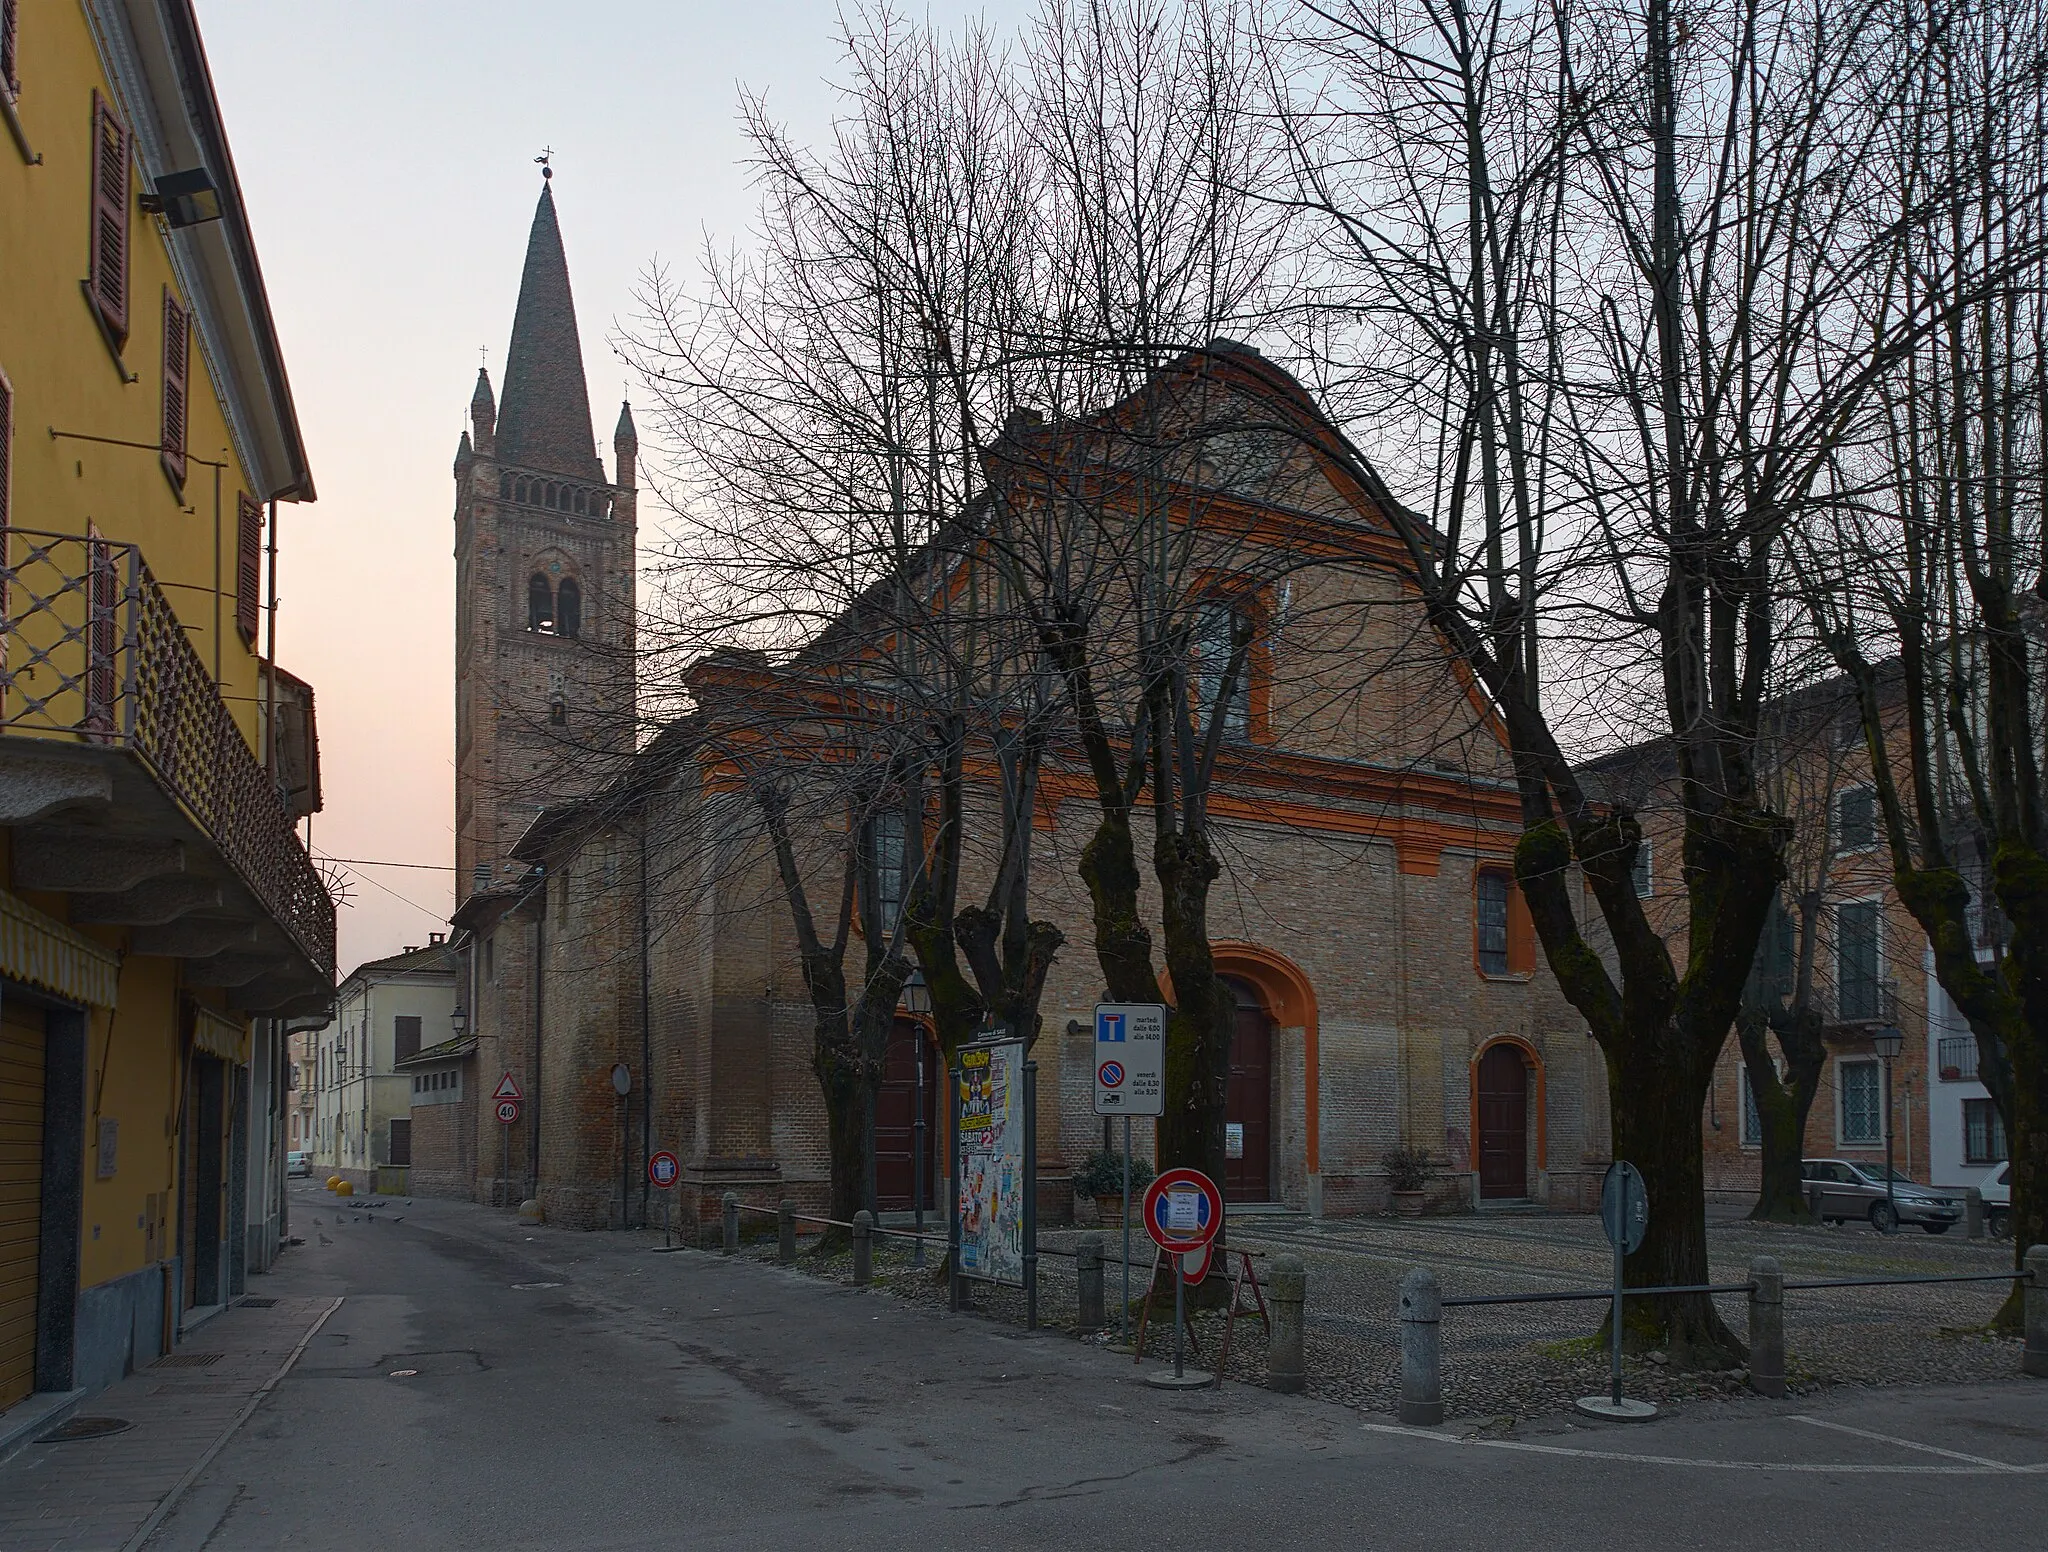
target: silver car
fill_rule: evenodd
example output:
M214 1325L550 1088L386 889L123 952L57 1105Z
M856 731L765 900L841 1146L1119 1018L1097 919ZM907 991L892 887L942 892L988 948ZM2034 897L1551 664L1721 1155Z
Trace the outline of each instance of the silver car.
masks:
M1984 1205L1986 1230L1994 1239L2004 1239L2012 1234L2011 1211L2011 1166L2008 1162L1987 1174L1980 1188Z
M1962 1202L1915 1183L1894 1169L1888 1194L1883 1167L1858 1164L1836 1159L1806 1159L1801 1162L1809 1206L1815 1217L1828 1224L1865 1219L1882 1234L1894 1231L1901 1223L1916 1224L1930 1234L1942 1234L1962 1218Z

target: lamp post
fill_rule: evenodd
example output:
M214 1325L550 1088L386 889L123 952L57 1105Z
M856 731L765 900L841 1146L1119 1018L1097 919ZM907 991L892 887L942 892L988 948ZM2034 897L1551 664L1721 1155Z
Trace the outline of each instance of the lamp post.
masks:
M914 1228L913 1265L920 1268L925 1264L923 1235L926 1153L925 1088L925 1029L921 1019L929 1013L931 1004L929 990L919 970L912 970L902 989L903 1006L916 1023L915 1042L913 1136L913 1204Z
M1902 1051L1905 1037L1895 1023L1888 1022L1872 1034L1872 1046L1883 1063L1884 1079L1884 1113L1885 1175L1886 1197L1890 1226L1887 1233L1896 1228L1898 1221L1895 1198L1893 1170L1893 1064Z
M468 1016L464 1007L458 1003L452 1011L450 1017L450 1025L454 1036L459 1039L466 1033L468 1022Z

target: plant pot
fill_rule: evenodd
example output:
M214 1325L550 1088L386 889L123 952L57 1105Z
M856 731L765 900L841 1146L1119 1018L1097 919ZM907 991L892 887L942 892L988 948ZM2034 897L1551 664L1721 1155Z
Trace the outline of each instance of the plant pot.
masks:
M1410 1190L1395 1189L1391 1193L1393 1209L1396 1215L1404 1217L1418 1217L1423 1214L1425 1194L1423 1189L1418 1188Z
M1123 1221L1123 1201L1121 1193L1114 1195L1093 1197L1101 1225L1108 1227L1120 1227Z

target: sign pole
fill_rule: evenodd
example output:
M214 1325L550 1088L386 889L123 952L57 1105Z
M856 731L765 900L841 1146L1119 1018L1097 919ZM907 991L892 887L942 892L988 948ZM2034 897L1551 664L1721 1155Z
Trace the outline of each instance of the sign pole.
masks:
M1180 1253L1174 1253L1172 1257L1175 1270L1175 1300L1174 1373L1176 1381L1183 1378L1184 1312L1185 1271Z
M912 1266L919 1269L925 1265L924 1216L928 1145L926 1133L925 1030L921 1024L916 1026L916 1048L913 1135L913 1190L914 1234Z
M1579 1398L1573 1409L1583 1414L1608 1420L1641 1421L1658 1415L1653 1403L1623 1399L1623 1349L1625 1306L1625 1257L1641 1246L1647 1229L1650 1206L1641 1173L1624 1160L1611 1164L1603 1181L1599 1214L1602 1229L1612 1248L1612 1293L1610 1323L1610 1384L1607 1394Z
M1611 1403L1619 1411L1622 1400L1623 1368L1622 1360L1625 1236L1618 1231L1614 1236L1612 1260L1614 1289L1611 1320L1612 1330L1610 1365Z
M1122 1274L1123 1297L1121 1306L1120 1325L1124 1342L1130 1340L1129 1323L1131 1234L1130 1213L1131 1183L1131 1118L1128 1113L1123 1116L1123 1178L1122 1233L1123 1237Z
M509 1205L509 1155L510 1127L501 1125L501 1173L498 1185L499 1206Z
M960 1165L959 1068L954 1060L947 1062L947 1131L949 1147L949 1244L948 1291L949 1309L954 1312L960 1311L962 1289L960 1273L961 1239L960 1205L959 1201L961 1186Z
M670 1195L665 1191L663 1195L664 1213L664 1249L672 1248L671 1232Z
M1037 1266L1036 1182L1037 1166L1036 1130L1037 1066L1036 1062L1026 1062L1023 1073L1024 1153L1024 1178L1022 1183L1023 1249L1027 1331L1035 1331L1038 1325L1037 1304L1038 1289Z

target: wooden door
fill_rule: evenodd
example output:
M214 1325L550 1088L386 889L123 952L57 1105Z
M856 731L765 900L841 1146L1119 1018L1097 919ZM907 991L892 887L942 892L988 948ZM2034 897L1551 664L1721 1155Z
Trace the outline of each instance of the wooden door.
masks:
M919 1095L917 1060L920 1043L924 1045L922 1096L925 1124L924 1206L933 1210L936 1197L932 1157L937 1142L936 1097L944 1078L922 1025L908 1019L897 1019L885 1057L883 1081L876 1103L876 1194L880 1211L913 1211L916 1139L915 1125Z
M1227 1146L1226 1153L1240 1153L1239 1157L1226 1157L1224 1191L1226 1201L1263 1203L1273 1201L1271 1163L1271 1087L1272 1045L1271 1020L1263 1007L1240 1003L1235 1016L1230 1054L1226 1104L1226 1138L1235 1138L1238 1146Z
M1478 1082L1480 1194L1482 1198L1520 1198L1528 1196L1527 1164L1527 1067L1521 1052L1512 1045L1500 1044L1489 1049L1479 1061Z
M34 1388L39 1280L45 1072L45 1017L39 1008L0 998L0 1411L27 1396Z

